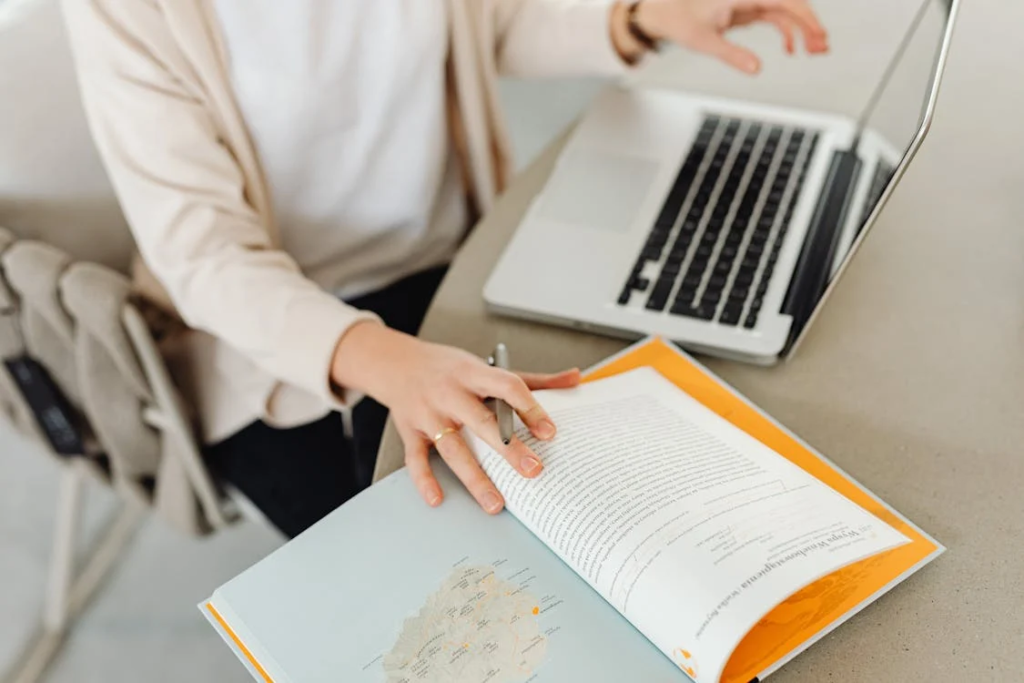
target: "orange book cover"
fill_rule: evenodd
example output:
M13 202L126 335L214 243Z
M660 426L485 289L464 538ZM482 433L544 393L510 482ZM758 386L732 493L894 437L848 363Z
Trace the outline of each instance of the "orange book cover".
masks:
M659 339L650 339L634 346L587 372L585 381L602 379L642 367L651 367L708 408L907 536L911 542L844 568L815 582L788 598L763 618L745 637L732 655L721 679L725 683L747 683L774 671L898 583L942 553L944 548L755 406L701 365L669 343Z

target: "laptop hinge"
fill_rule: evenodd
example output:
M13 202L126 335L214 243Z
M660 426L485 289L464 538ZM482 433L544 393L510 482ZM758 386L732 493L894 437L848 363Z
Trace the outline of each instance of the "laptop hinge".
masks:
M827 176L782 307L782 313L792 316L793 322L783 355L787 353L807 322L828 285L829 278L849 211L855 187L855 181L862 167L862 161L854 151L837 151L833 155Z

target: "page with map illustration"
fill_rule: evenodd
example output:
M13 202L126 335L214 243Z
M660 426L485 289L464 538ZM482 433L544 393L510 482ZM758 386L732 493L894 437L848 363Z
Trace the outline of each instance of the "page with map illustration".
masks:
M201 609L258 681L335 681L517 683L531 681L747 681L767 675L938 554L941 547L674 347L651 339L597 368L581 389L537 394L560 428L551 443L536 442L520 424L517 433L537 451L547 467L537 480L524 480L482 442L465 435L481 463L505 497L508 511L494 518L483 513L439 461L434 463L447 495L440 509L425 508L404 471L392 475L217 591Z

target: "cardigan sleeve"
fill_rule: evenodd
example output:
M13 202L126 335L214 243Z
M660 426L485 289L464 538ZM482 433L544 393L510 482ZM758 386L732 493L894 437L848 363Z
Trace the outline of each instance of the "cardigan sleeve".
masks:
M625 73L628 68L613 46L610 29L610 15L614 2L610 0L489 0L493 14L496 60L500 74L521 77L556 76L610 75Z
M304 276L291 256L273 246L264 221L247 200L243 172L218 131L211 108L205 104L202 91L182 68L171 67L174 41L160 8L150 0L66 0L63 5L85 107L92 133L144 261L166 289L184 321L224 341L277 379L301 388L333 405L357 399L330 385L330 368L339 340L355 323L377 317L347 306Z

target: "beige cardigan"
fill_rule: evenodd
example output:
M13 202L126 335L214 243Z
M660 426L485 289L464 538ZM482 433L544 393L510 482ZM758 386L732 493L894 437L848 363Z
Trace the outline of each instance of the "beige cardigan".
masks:
M348 307L304 277L291 257L277 248L277 232L260 163L233 95L211 0L63 0L90 127L132 230L144 263L137 277L138 287L152 299L173 306L192 329L169 355L184 392L194 403L206 442L217 442L258 418L281 427L303 424L354 401L358 397L334 394L328 377L338 339L356 322L373 316ZM544 76L617 73L624 68L609 40L607 0L449 0L451 21L450 65L453 121L476 206L485 212L492 204L510 170L509 143L499 107L497 75Z

